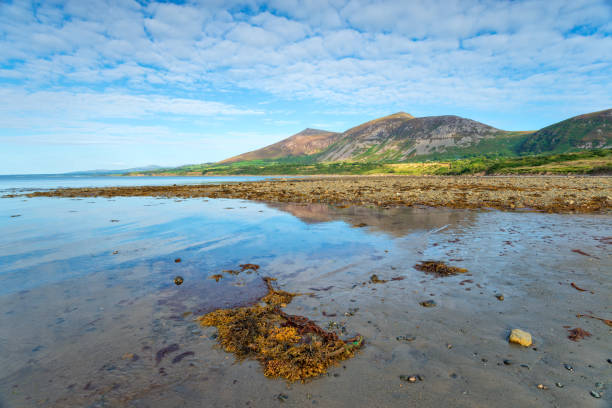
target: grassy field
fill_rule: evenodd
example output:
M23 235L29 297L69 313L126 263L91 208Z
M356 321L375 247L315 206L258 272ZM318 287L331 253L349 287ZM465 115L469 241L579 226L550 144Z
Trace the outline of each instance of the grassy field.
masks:
M378 162L347 162L313 163L311 156L301 158L297 157L280 160L261 160L222 164L210 164L192 165L171 169L167 169L137 174L158 175L314 175L335 174L339 175L362 174L446 175L479 174L612 174L612 149L600 149L561 154L536 155L517 157L497 157L493 154L452 160L441 158L412 162L398 163Z

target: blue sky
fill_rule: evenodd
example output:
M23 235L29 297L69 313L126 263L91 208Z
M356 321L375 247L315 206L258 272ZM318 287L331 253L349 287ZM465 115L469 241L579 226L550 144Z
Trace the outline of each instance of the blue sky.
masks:
M533 130L575 115L612 107L612 4L611 0L531 1L435 1L307 0L167 2L141 1L0 1L0 174L59 172L99 168L118 169L151 164L174 165L215 161L269 144L309 127L341 131L373 118L402 110L417 116L456 114L509 130Z

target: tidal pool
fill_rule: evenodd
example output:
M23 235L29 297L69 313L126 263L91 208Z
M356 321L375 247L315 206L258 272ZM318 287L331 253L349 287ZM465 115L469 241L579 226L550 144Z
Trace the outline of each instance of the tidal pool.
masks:
M178 407L297 406L348 407L423 407L608 406L612 401L612 328L597 320L575 316L584 313L612 319L612 217L608 215L557 215L533 213L415 208L390 209L248 202L239 200L125 198L65 199L14 197L0 199L0 407ZM267 292L261 276L275 277L281 289L310 294L296 297L285 312L305 316L347 338L359 333L365 337L365 346L354 358L346 360L323 376L302 384L266 378L255 360L239 362L216 345L215 328L202 328L193 319L215 309L251 304ZM437 278L412 268L417 262L435 259L470 270L467 274ZM529 348L508 344L507 337L513 327L531 332L535 344ZM246 262L261 266L258 272L233 275L224 272ZM588 330L593 335L575 343L568 339L568 327ZM423 379L410 384L399 377L418 375ZM373 273L388 283L369 283ZM437 306L424 308L419 302L434 300ZM179 287L172 282L177 275L185 280ZM219 282L209 277L222 273Z

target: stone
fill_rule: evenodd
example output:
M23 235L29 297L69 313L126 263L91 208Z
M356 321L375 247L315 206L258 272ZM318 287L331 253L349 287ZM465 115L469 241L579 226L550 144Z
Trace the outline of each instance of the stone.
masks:
M509 339L509 342L518 344L525 347L529 347L532 343L532 338L531 334L522 330L518 329L513 329L511 332Z

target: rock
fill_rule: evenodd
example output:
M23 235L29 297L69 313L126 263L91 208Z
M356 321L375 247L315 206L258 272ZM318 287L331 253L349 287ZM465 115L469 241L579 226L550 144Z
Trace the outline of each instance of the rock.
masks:
M184 281L184 279L180 276L176 276L174 279L174 283L178 286L180 286Z
M522 330L518 329L513 329L511 332L509 339L509 342L518 344L525 347L529 347L532 343L532 338L531 334Z
M504 365L512 365L512 361L507 359L504 359L503 362Z
M498 294L495 296L499 301L503 301L504 299L504 295L502 294Z
M599 392L591 390L589 394L595 398L599 398L597 399L601 398L601 394Z
M559 388L563 388L564 386L564 385L558 382L556 382L555 385Z
M420 305L424 307L435 307L437 305L435 301L431 299L428 300L420 302Z
M574 370L572 366L568 364L564 364L564 368L568 370L569 371L573 372Z
M548 387L542 384L540 384L536 387L539 389L543 390L547 390L548 388Z

